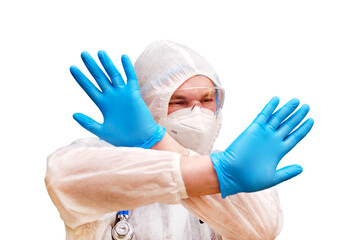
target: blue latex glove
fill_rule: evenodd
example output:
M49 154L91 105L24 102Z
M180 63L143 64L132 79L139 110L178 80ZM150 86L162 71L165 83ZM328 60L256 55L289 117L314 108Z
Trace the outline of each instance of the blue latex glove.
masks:
M105 51L99 51L98 56L103 66L111 81L87 52L81 54L82 59L89 71L96 81L99 86L101 91L75 66L71 66L70 70L73 76L78 83L98 107L103 115L104 121L102 125L82 113L76 113L72 116L80 125L100 138L115 146L120 146L150 148L163 138L166 129L155 123L152 116L142 98L139 89L135 72L129 57L124 54L121 59L123 67L127 78L127 83L125 83L121 75L114 65Z
M292 113L299 104L299 99L293 99L273 114L279 102L279 98L274 97L265 107L248 128L242 133L236 139L224 152L214 153L210 155L212 161L219 180L221 193L223 198L227 196L241 192L253 192L262 190L269 188L294 177L302 172L302 167L298 165L293 165L277 170L277 167L280 161L294 146L304 138L311 129L314 122L311 118L307 120L299 127L293 131L305 117L309 110L309 106L305 104L293 114ZM289 119L285 119L290 115Z

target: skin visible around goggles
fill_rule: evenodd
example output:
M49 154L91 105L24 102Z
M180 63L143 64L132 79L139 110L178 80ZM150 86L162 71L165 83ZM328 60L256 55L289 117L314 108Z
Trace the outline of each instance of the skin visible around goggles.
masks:
M185 88L182 88L175 91L171 98L169 102L169 109L168 114L173 112L184 108L188 108L198 106L209 109L215 113L222 108L223 104L224 96L224 89L220 87L189 87Z

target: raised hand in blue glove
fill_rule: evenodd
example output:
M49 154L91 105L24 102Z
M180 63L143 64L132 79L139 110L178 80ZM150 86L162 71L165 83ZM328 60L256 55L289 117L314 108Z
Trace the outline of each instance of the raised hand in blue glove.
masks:
M101 70L89 53L85 52L81 54L82 59L89 71L96 81L101 91L75 66L71 66L70 70L73 76L78 83L98 107L103 115L104 123L100 124L82 113L76 113L72 116L80 125L100 138L115 146L120 146L150 148L163 138L165 133L165 129L154 122L153 118L142 98L139 89L135 72L132 64L128 56L124 55L121 57L123 67L127 78L127 83L125 83L121 75L105 51L99 51L98 56L106 72L110 78Z
M311 118L307 120L299 127L295 129L305 117L309 110L309 106L305 104L293 114L292 113L299 105L299 99L293 99L273 114L279 102L279 98L274 97L265 107L262 111L245 131L238 136L235 140L224 152L214 153L210 155L212 161L219 180L221 193L223 198L227 196L241 192L254 192L269 188L294 177L302 172L302 167L298 165L293 165L277 170L277 167L280 161L294 146L304 138L311 129L314 122Z

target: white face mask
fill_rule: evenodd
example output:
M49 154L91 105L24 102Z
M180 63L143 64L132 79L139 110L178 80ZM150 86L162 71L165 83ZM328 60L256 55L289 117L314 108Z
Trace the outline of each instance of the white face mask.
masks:
M165 120L160 120L159 124L164 127L169 134L178 142L183 146L196 152L200 154L208 154L206 151L213 142L216 132L216 128L217 124L216 119L214 112L206 108L201 108L197 106L191 108L186 108L178 110L168 115Z

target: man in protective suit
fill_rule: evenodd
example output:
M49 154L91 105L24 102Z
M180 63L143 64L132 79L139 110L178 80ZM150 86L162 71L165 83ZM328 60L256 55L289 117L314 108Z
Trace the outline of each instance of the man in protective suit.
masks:
M98 55L107 75L100 68L88 53L82 53L82 59L99 86L100 90L73 65L70 70L75 79L99 108L104 116L104 122L100 124L80 113L74 114L74 118L87 130L93 133L98 137L80 139L58 150L49 156L45 181L50 196L66 226L66 239L93 239L110 240L120 211L129 210L124 220L131 226L134 239L224 239L275 239L282 227L282 214L276 190L272 187L301 173L299 164L277 169L277 165L284 155L306 136L313 124L313 120L309 119L297 127L309 111L309 106L305 104L296 111L300 101L293 99L274 113L280 99L274 96L245 131L239 135L225 151L215 153L211 151L221 125L221 110L224 100L224 93L217 75L208 62L195 52L185 46L169 41L156 41L141 54L133 67L128 57L124 55L122 61L127 79L126 83L106 53L101 50Z

